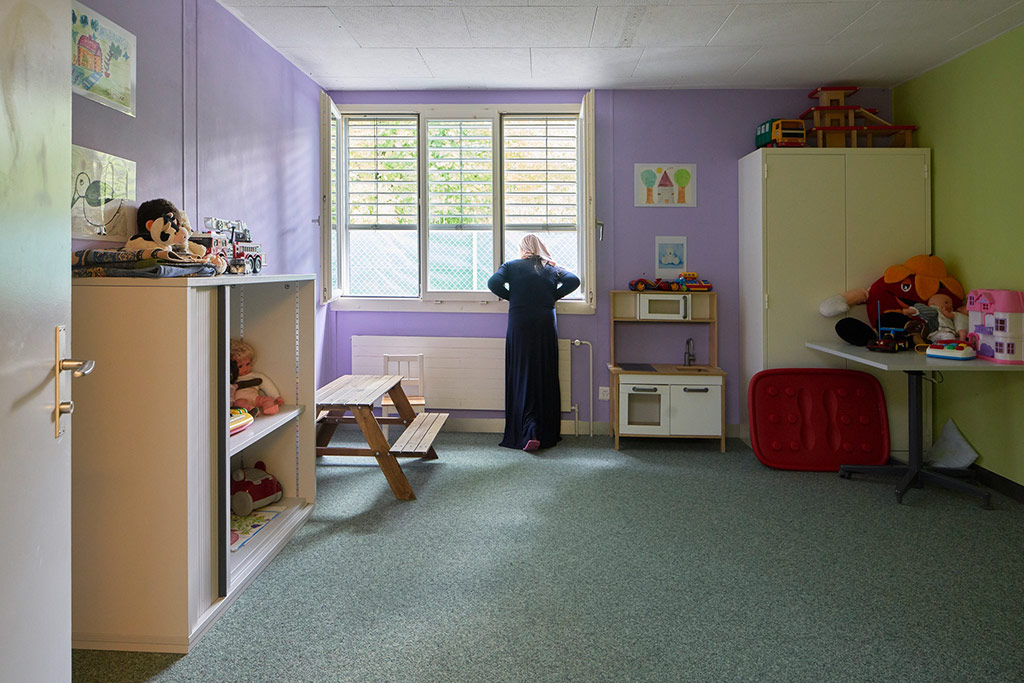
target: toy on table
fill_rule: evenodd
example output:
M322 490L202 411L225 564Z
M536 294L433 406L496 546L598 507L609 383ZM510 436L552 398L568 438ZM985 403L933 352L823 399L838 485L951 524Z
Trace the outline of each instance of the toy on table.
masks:
M978 289L969 291L966 308L969 320L968 339L977 352L978 358L992 362L1012 364L1024 364L1024 291Z
M835 329L839 337L848 343L858 346L865 346L881 337L879 333L883 328L891 330L904 330L911 319L904 311L915 304L925 304L937 292L951 297L954 310L962 305L964 290L959 281L947 272L945 264L940 257L923 254L914 256L902 264L890 266L869 288L854 289L828 298L819 305L819 312L826 317L833 317L850 311L853 306L866 304L869 323L850 317L845 317L836 322Z
M217 273L223 273L227 268L227 260L216 254L208 254L204 247L189 240L192 232L186 215L167 199L160 198L146 201L139 205L137 212L137 233L126 241L125 248L129 250L141 250L153 248L163 248L187 261L210 263L215 266Z
M954 309L952 298L945 293L936 293L929 298L926 304L915 304L904 309L903 313L914 318L903 328L915 338L915 342L922 343L925 339L929 342L956 341L964 342L967 338L968 317L965 313Z
M927 357L953 360L973 360L977 356L976 352L972 346L964 342L952 342L950 343L933 343L928 346L925 353Z
M279 481L272 475L267 472L265 463L258 461L250 468L239 468L232 471L230 488L232 513L241 516L247 516L255 509L274 503L283 497L283 490Z
M264 374L253 370L255 358L255 348L244 341L232 339L230 348L232 388L231 406L242 408L254 414L261 414L271 415L277 413L284 402L275 384Z

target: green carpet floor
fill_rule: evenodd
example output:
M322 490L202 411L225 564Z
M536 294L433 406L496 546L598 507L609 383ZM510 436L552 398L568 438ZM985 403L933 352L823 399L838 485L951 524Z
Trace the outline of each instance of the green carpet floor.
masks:
M402 461L418 500L396 502L379 469L350 458L327 458L317 467L317 502L313 518L186 656L90 651L73 652L74 681L512 681L816 681L1024 681L1024 505L995 493L993 510L983 510L974 498L936 488L912 489L897 506L891 481L767 469L735 439L723 455L714 441L628 440L615 452L609 437L568 437L558 447L533 454L498 448L499 435L443 433L436 444L439 461Z

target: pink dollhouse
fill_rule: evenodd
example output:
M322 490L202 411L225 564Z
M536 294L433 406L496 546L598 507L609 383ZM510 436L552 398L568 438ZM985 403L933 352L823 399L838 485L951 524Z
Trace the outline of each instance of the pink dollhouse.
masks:
M967 306L969 321L969 340L975 348L979 359L1008 364L1024 364L1024 292L1008 290L990 290L981 289L970 291L967 298Z

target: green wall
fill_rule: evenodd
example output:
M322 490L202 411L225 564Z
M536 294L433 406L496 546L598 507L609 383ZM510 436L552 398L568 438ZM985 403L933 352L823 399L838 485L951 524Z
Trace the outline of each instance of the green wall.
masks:
M1024 27L1020 27L893 90L894 119L897 123L918 125L917 145L933 149L933 248L967 289L982 288L1024 290L1024 74ZM947 373L944 382L936 387L934 420L935 434L951 417L979 454L978 465L1024 485L1024 373L956 373Z

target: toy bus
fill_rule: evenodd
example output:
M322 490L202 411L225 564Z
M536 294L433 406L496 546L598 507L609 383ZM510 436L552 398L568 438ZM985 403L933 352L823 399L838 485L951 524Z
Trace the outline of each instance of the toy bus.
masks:
M769 119L758 126L755 138L756 147L806 147L806 138L804 121L800 119Z

